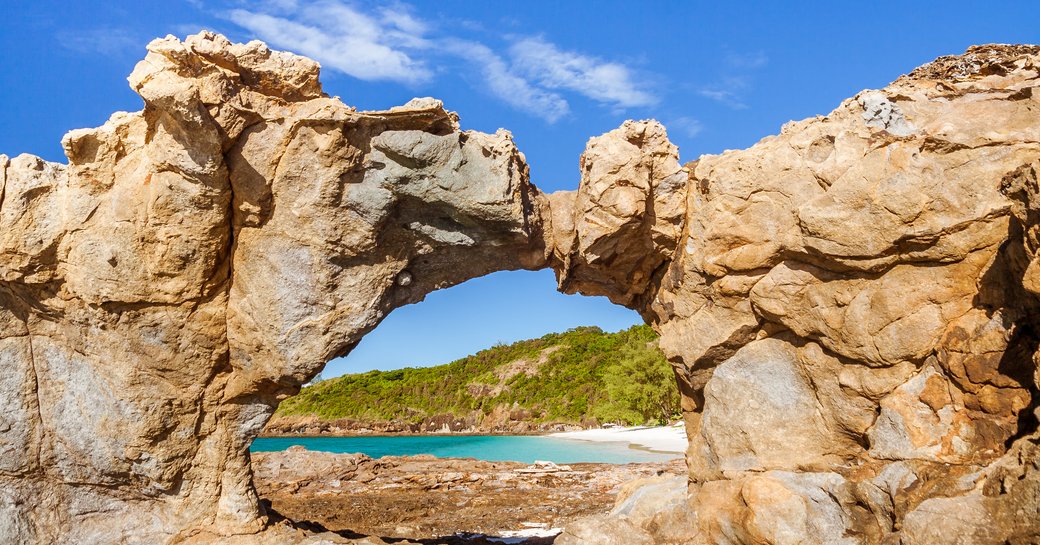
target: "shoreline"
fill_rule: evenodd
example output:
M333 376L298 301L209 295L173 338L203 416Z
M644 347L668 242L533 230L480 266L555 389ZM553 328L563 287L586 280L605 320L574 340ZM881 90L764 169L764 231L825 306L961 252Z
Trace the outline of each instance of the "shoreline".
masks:
M684 454L688 444L685 428L681 423L677 425L649 427L645 426L589 429L581 431L548 433L548 437L594 442L626 442L632 447L657 453L674 454Z
M442 436L546 436L561 432L508 432L475 431L471 432L390 432L368 433L317 433L309 434L305 433L295 434L261 434L256 438L350 438L373 437L400 437L427 436L431 437Z
M680 424L665 426L643 426L600 428L592 428L575 431L553 432L544 431L520 433L512 432L432 432L356 433L288 434L262 434L257 438L272 439L285 439L356 438L407 437L492 436L496 437L511 436L551 437L577 441L627 443L630 448L664 454L682 454L686 452L687 440L684 426Z

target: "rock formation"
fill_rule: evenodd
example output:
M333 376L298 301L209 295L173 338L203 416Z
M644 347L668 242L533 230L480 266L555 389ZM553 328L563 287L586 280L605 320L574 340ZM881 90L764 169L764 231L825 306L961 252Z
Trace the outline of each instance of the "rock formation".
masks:
M469 459L436 458L429 455L382 457L374 460L362 454L339 454L309 451L299 445L280 452L253 452L254 483L262 500L284 517L319 524L327 530L381 536L400 536L429 543L438 538L438 545L496 545L483 539L450 539L455 534L502 536L527 528L542 528L548 534L560 533L558 529L577 519L609 510L619 494L638 486L643 479L684 481L685 465L681 459L635 464L572 464L497 462ZM536 540L523 545L548 545L552 540ZM685 488L679 485L677 495L685 496Z
M642 243L665 260L631 304L662 333L661 345L674 364L683 394L689 435L690 504L670 508L696 520L681 538L646 514L602 518L576 525L557 544L611 542L611 533L630 536L628 542L690 543L966 544L1037 543L1040 539L1040 436L1037 432L1038 331L1038 172L1040 154L1040 46L985 46L923 66L880 91L863 91L826 116L792 123L749 149L704 157L687 165L686 203L678 238L643 230ZM644 278L636 273L620 281L609 257L599 267L589 258L577 282L568 262L558 265L564 288L589 293L629 294ZM671 211L673 195L645 190L644 225L659 207ZM592 194L602 182L583 179L582 191ZM672 167L656 174L663 185ZM604 199L604 210L618 208Z
M526 164L505 130L493 135L458 131L457 117L429 98L383 112L358 112L321 93L316 62L252 43L234 46L222 37L204 33L182 42L172 38L154 41L128 80L146 102L143 112L115 114L102 128L69 132L63 142L70 164L51 164L29 156L0 159L0 358L5 372L0 383L0 543L162 543L207 535L256 534L265 524L252 486L246 450L282 397L293 393L331 358L347 352L393 308L421 300L427 292L501 269L544 266L538 201L545 199L529 184Z
M631 122L588 143L578 191L543 195L530 183L524 158L507 133L460 132L457 117L429 98L383 112L359 112L321 93L316 62L203 32L186 40L157 39L129 79L146 104L140 113L117 113L101 128L73 131L64 138L68 166L25 156L0 161L0 543L314 543L319 538L267 520L251 484L247 447L279 403L336 356L346 353L393 308L421 300L425 294L496 270L554 267L564 291L604 295L637 311L662 334L661 345L676 367L690 439L688 502L675 501L674 483L655 483L671 513L638 505L638 491L605 520L568 530L558 543L607 543L609 530L629 532L632 542L739 543L1030 543L1040 539L1040 436L1037 432L1040 249L1040 47L984 46L925 65L882 90L861 92L827 116L794 123L752 147L680 165L676 149L657 122Z

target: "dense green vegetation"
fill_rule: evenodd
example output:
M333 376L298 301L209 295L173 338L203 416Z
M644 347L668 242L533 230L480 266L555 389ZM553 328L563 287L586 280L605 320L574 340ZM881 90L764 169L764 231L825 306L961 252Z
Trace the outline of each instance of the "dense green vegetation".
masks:
M605 333L597 327L582 327L508 345L499 345L445 365L348 375L314 383L280 405L278 416L314 415L324 419L347 418L371 422L395 420L417 422L431 416L448 414L460 417L480 412L486 415L495 410L525 411L532 422L580 422L595 419L601 422L637 424L662 422L674 417L679 409L679 398L670 367L656 345L657 336L649 326L641 325L616 333Z

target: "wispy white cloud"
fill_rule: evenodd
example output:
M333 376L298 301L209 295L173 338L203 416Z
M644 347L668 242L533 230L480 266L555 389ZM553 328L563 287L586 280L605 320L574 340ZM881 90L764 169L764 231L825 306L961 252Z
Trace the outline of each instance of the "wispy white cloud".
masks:
M490 92L508 104L553 123L566 115L570 110L568 102L558 93L539 88L529 81L513 72L504 60L487 46L474 42L452 39L448 39L441 42L445 51L470 61L481 71Z
M686 116L670 119L666 124L666 128L670 130L680 131L688 137L694 137L698 135L704 130L704 126L702 122L695 118Z
M510 49L513 62L519 72L551 89L566 89L579 93L599 102L623 108L651 105L657 103L657 98L634 82L631 70L622 64L605 61L572 51L565 51L540 38L526 38L513 44Z
M386 80L414 84L430 80L432 73L424 62L411 56L406 50L424 47L427 43L423 36L426 27L405 12L385 9L373 14L364 13L346 4L333 1L323 1L299 7L290 2L282 2L280 7L291 12L287 15L272 15L264 12L235 9L228 13L229 19L275 47L288 49L316 59L324 66L367 81Z
M501 52L482 42L447 35L414 14L412 7L403 3L354 4L341 0L320 0L316 2L293 0L267 0L225 13L225 17L276 48L287 49L316 59L325 67L367 81L392 81L413 85L425 84L456 69L451 63L465 63L458 69L477 72L489 93L509 105L552 123L568 115L571 107L564 93L575 93L616 109L652 105L658 99L640 84L628 66L576 52L563 50L543 38L527 38L515 40ZM454 25L446 25L457 30L465 25Z
M392 31L398 33L398 37L408 42L411 37L418 37L427 33L429 29L428 24L412 15L411 8L403 4L394 4L389 6L385 6L378 9L381 20L387 23L391 27ZM423 42L412 42L416 44L420 44Z

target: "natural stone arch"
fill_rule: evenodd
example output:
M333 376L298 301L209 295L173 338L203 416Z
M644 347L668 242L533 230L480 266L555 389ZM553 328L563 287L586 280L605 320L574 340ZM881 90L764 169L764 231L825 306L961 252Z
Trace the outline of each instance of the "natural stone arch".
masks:
M2 506L9 521L5 537L21 542L69 540L82 543L159 542L204 531L214 535L253 534L265 525L250 479L247 449L282 398L293 393L333 357L348 351L394 307L421 300L429 292L498 270L545 268L554 258L577 262L593 252L561 251L549 240L576 228L552 228L553 220L579 224L577 244L605 244L597 255L610 259L617 254L611 230L589 233L580 225L588 213L641 230L654 167L671 161L669 175L680 173L674 150L658 124L633 124L622 130L625 168L644 178L617 194L610 184L601 188L616 211L599 215L593 195L578 209L566 207L568 196L557 197L557 213L529 180L527 164L507 133L460 132L456 116L433 99L419 99L386 112L359 112L321 93L316 63L259 44L233 45L220 36L204 33L182 42L171 37L153 42L129 81L146 102L142 113L117 113L103 128L72 131L63 141L70 165L49 164L27 155L4 160L3 335L14 376L3 395L15 403L14 430L26 432L22 454L3 468L14 492ZM661 146L673 156L643 160L646 145ZM613 160L614 148L602 158L586 160L589 170ZM646 284L645 265L635 264L636 283ZM78 514L73 503L101 506ZM113 523L111 512L134 513Z
M1027 416L1035 408L1036 206L1040 127L1035 114L1040 50L1033 46L987 46L925 66L881 91L863 92L824 117L793 123L748 150L703 157L683 169L660 124L634 121L589 143L578 191L543 195L528 181L526 164L506 133L459 132L456 117L430 98L383 112L358 112L321 93L316 62L203 32L186 40L156 40L129 80L146 102L142 113L118 113L102 128L69 132L64 141L68 167L25 156L0 159L0 404L0 536L11 542L142 543L181 542L296 542L308 538L265 527L250 481L246 450L281 397L292 393L333 356L347 351L393 307L419 300L429 291L496 270L553 266L565 291L601 294L638 312L658 330L679 377L687 421L693 519L682 517L693 542L795 540L837 543L937 543L936 521L956 512L959 538L1009 540L1037 535L1036 519L1015 515L1039 506L1035 421ZM595 532L613 528L650 541L655 530L677 531L655 519L642 528L636 520L576 525L560 543L596 540ZM779 535L767 520L782 520L793 535ZM798 430L800 442L783 441L788 430Z

